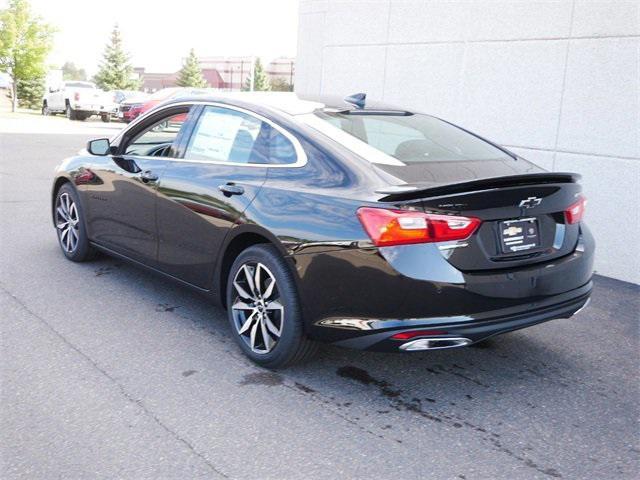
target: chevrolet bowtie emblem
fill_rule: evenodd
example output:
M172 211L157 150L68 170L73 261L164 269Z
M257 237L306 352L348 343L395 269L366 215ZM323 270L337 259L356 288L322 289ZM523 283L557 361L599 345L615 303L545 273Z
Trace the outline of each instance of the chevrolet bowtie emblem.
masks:
M528 197L527 199L521 201L520 200L519 207L524 208L532 208L537 206L541 204L542 200L541 198L535 197Z
M510 226L510 227L504 230L503 233L505 236L509 236L510 237L522 233L523 229L518 227L512 226Z

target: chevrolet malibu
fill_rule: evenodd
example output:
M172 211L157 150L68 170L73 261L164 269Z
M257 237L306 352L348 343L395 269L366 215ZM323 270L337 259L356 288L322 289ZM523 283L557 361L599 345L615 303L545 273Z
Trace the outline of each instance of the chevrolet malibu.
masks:
M319 342L369 350L410 352L466 346L499 334L572 315L585 306L590 297L595 243L583 219L586 202L576 174L547 172L506 149L449 122L411 110L369 102L363 93L345 98L300 98L291 94L244 93L174 99L153 109L112 138L91 140L86 149L57 167L52 192L52 215L62 253L71 261L87 261L98 251L130 261L199 291L226 308L232 333L240 349L257 364L276 369L312 356Z

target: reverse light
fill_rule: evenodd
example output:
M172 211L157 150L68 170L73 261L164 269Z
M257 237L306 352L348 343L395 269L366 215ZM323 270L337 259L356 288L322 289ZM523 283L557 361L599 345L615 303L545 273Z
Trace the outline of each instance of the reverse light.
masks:
M424 213L415 211L397 210L367 207L360 207L357 212L358 217L368 235L376 246L386 246L459 240L463 240L472 235L481 224L481 220L477 218Z
M579 223L582 219L584 215L585 209L587 202L586 198L584 196L580 196L578 200L567 208L564 213L565 213L566 222L569 224L574 224Z

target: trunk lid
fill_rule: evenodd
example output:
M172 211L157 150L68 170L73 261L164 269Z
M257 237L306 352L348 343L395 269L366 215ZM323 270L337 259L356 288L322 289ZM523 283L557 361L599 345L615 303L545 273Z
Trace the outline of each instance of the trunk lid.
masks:
M574 250L578 240L579 224L567 224L564 211L577 201L581 193L578 175L569 173L537 173L497 177L447 184L436 182L425 182L401 185L378 190L383 197L379 200L418 207L428 212L453 215L476 217L482 220L481 226L471 237L464 241L440 243L438 247L450 263L462 271L494 270L512 268L551 260L570 254Z

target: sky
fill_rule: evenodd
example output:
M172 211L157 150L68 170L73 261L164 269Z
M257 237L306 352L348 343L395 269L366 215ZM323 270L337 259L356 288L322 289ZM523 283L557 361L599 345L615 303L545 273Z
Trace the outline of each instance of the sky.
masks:
M30 0L34 12L57 28L54 48L49 58L49 63L58 67L69 60L92 75L97 69L115 22L119 24L125 48L131 56L131 62L134 67L144 67L151 72L174 72L180 68L182 59L194 48L198 56L212 56L257 55L267 62L279 56L295 56L297 42L298 0L51 0ZM8 0L0 0L0 8L4 8Z

